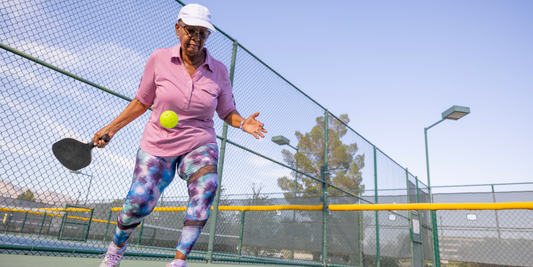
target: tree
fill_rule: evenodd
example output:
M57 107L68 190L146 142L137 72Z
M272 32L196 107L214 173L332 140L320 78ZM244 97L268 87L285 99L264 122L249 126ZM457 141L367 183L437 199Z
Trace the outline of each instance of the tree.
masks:
M27 192L22 193L16 198L19 199L29 201L35 202L36 200L34 193L30 190L29 189L25 191Z
M361 185L362 179L362 174L361 170L364 166L365 154L355 155L358 151L358 147L356 143L350 144L344 144L340 139L347 134L347 127L341 122L349 123L349 118L347 114L342 114L340 118L342 122L335 119L329 119L328 144L328 183L360 196L364 191L364 185ZM298 131L294 132L298 140L298 145L299 153L293 154L287 150L283 149L282 152L284 161L290 166L316 177L320 177L320 167L324 165L325 142L325 118L322 116L316 118L316 125L312 128L310 132L303 134ZM278 178L278 185L285 193L285 198L290 198L294 197L294 190L296 184L301 197L314 197L318 196L322 186L322 183L301 174L295 179L296 172L292 172L290 178L286 176ZM343 192L331 190L328 194L330 196L336 196L343 195Z

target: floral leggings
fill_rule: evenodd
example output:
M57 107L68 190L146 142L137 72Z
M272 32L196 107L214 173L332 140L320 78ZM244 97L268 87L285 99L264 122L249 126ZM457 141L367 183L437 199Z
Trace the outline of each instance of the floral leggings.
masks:
M118 216L118 222L113 241L117 245L123 244L144 218L152 212L165 188L171 183L174 178L176 171L182 179L187 181L189 198L189 202L185 217L183 230L176 249L187 256L200 235L202 229L207 221L216 192L218 184L217 166L218 160L218 145L208 144L182 155L171 157L159 157L150 155L139 149L136 162L133 181L122 209Z

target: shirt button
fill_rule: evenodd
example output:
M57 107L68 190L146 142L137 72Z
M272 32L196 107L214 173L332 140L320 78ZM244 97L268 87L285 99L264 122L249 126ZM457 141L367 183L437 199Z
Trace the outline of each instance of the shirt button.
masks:
M192 81L189 81L190 84Z

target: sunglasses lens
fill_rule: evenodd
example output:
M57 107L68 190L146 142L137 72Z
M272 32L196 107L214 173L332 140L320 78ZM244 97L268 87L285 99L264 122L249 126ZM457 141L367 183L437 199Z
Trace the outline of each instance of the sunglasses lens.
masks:
M185 29L190 37L194 37L198 32L198 34L201 39L205 39L209 36L210 32L208 31L201 31L197 32L196 30L187 27Z

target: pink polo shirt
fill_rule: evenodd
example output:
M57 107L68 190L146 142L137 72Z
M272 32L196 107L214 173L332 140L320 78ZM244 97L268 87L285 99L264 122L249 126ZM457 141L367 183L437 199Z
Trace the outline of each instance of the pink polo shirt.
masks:
M221 62L213 58L205 48L207 56L204 64L200 65L191 78L180 56L181 45L170 48L157 49L153 52L147 61L136 96L141 103L152 106L152 113L143 133L140 146L143 151L151 155L164 157L181 155L206 144L216 144L216 136L213 118L215 109L219 118L223 119L236 109L228 73L226 66ZM179 122L176 127L169 129L163 127L159 120L161 114L169 109L178 114Z

